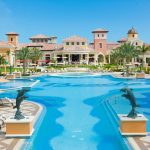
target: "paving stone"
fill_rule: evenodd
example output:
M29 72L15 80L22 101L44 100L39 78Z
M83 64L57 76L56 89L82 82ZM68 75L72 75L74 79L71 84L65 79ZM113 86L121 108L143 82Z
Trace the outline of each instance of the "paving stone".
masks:
M19 142L19 138L15 139L16 138L9 138L9 139L5 137L5 133L3 132L2 131L6 129L4 127L1 132L0 130L0 150L13 150L13 149L18 142ZM39 106L38 105L25 101L27 102L23 102L22 105L21 109L22 113L29 116L30 115L34 115L34 116L38 113L39 109ZM10 105L10 107L3 106L5 107L0 107L0 114L7 117L10 116L14 116L16 109L13 109Z

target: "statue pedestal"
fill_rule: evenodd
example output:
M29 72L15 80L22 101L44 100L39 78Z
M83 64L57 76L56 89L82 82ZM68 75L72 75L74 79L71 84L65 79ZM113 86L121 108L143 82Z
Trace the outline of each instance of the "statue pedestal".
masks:
M127 114L118 114L118 116L120 120L120 131L122 135L144 135L148 134L146 132L146 123L148 119L143 115L142 114L138 114L137 118L134 119L127 117Z
M7 74L6 77L6 79L15 79L16 78L15 74Z
M21 78L21 72L14 72L13 75L14 73L15 77Z
M31 136L34 130L33 127L33 121L34 117L32 116L27 116L23 119L19 120L14 119L14 117L9 117L11 118L6 119L5 123L6 125L6 137L22 137Z
M140 78L138 79L142 78L145 78L145 73L141 72L142 73L136 73L136 78Z

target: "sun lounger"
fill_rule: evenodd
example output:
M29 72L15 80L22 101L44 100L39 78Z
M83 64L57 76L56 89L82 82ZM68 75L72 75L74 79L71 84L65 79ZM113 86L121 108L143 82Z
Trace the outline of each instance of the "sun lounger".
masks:
M13 107L13 100L10 99L10 98L4 97L6 98L1 98L0 101L0 105L4 105L11 104Z
M5 125L6 116L5 118L2 114L0 117L0 129L2 129Z

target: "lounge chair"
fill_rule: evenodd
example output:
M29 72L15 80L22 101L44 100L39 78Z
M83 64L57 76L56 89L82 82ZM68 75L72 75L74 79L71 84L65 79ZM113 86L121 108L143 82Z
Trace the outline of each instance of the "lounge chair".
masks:
M0 117L0 129L2 129L5 125L6 116L5 118L2 114Z
M0 105L4 105L11 104L13 106L14 105L12 100L10 98L6 97L5 98L1 98L0 101Z

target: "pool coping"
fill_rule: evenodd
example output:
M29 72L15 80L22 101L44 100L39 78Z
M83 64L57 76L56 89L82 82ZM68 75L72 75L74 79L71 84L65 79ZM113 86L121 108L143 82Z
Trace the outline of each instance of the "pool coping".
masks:
M49 73L51 72L47 73L42 73L35 76L36 75L32 75L28 77L25 78L34 77L38 77L46 75L51 76L57 77L61 77L60 74L71 73L88 73L86 74L90 73L93 75L88 75L86 76L91 76L106 75L110 75L115 78L128 79L137 79L136 76L124 77L119 75L123 72L94 72L90 71L92 72L56 72L52 73L54 72ZM138 78L141 79L150 79L150 74L145 74L145 78ZM64 77L71 77L69 76L61 76ZM77 76L70 76L73 77L79 77ZM87 77L85 76L87 75L83 76L83 77Z

